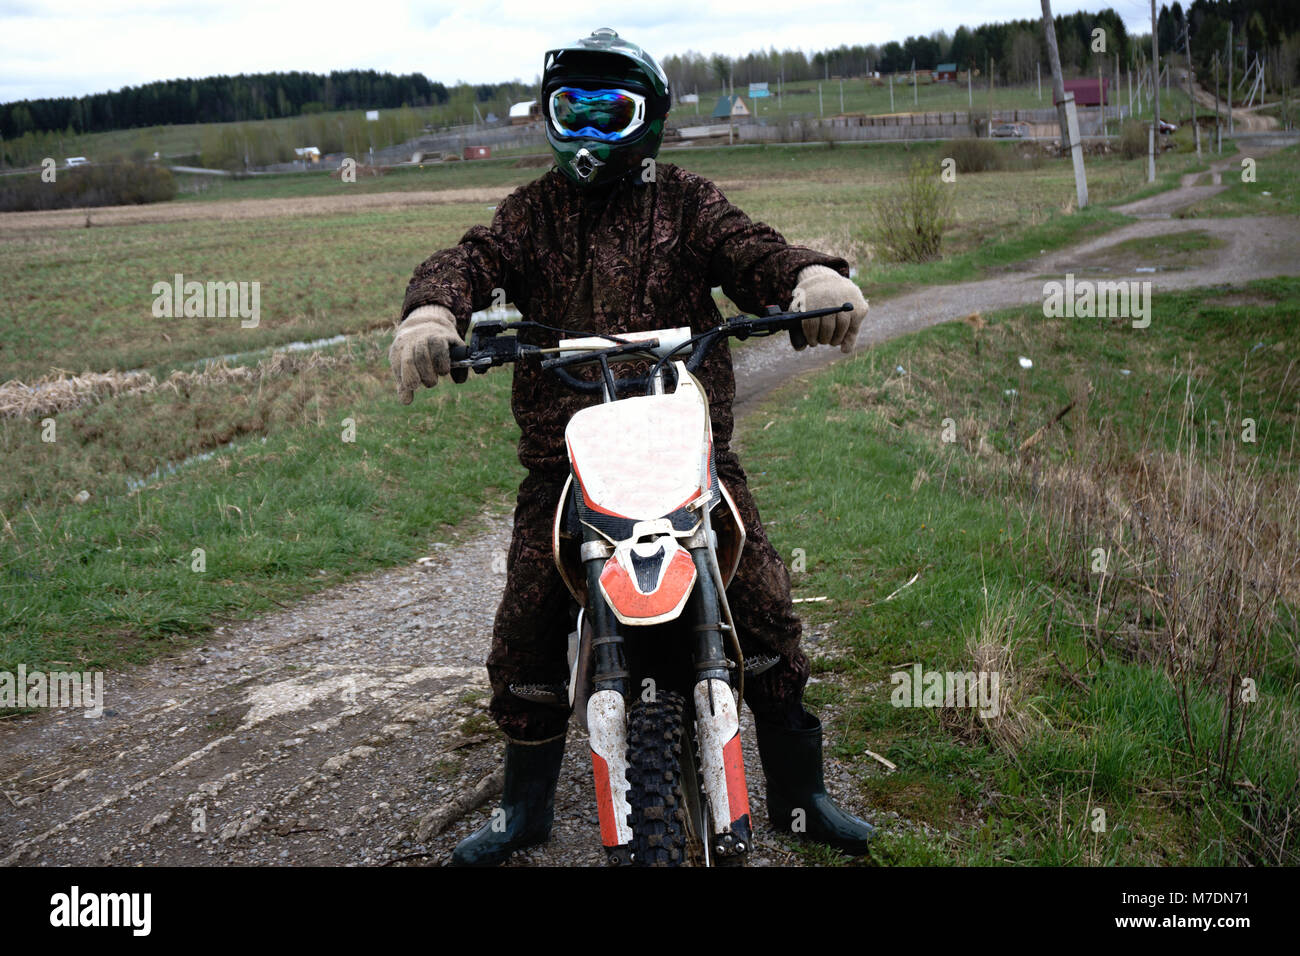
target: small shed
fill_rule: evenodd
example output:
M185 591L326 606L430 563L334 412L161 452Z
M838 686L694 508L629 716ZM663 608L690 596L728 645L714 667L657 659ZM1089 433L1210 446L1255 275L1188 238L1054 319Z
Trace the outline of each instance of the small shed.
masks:
M321 158L321 153L318 147L313 146L294 148L295 157L305 163L319 163Z
M469 146L464 148L462 157L466 160L485 159L490 158L491 154L490 146Z
M938 82L955 82L957 78L957 63L944 63L938 65L932 72L932 78Z
M731 117L746 116L750 115L748 109L739 95L720 96L712 113L712 118L724 119Z
M511 125L526 125L541 118L541 106L537 100L530 100L521 102L511 105L509 112L509 120Z
M1076 106L1085 107L1095 107L1101 105L1108 105L1109 78L1104 77L1099 79L1095 78L1089 78L1069 80L1064 81L1064 90L1074 94Z

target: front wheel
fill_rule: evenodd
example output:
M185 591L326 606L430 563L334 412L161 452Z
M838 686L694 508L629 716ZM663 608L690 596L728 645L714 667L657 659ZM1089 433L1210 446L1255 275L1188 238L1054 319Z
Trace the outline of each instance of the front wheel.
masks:
M680 866L686 862L687 830L682 785L683 725L684 699L676 692L660 691L652 702L639 700L633 705L628 722L628 798L631 809L628 821L633 833L631 845L632 863L638 866Z

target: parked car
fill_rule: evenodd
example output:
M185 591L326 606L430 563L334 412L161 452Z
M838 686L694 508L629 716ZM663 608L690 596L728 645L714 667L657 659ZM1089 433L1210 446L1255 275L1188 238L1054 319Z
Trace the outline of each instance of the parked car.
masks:
M85 157L69 157L65 159L65 167L69 168L88 164L89 160Z
M1159 121L1159 130L1162 135L1169 135L1176 131L1177 127L1176 125L1163 120Z
M997 137L1025 137L1029 131L1024 125L1015 123L1004 123L993 128L992 136Z

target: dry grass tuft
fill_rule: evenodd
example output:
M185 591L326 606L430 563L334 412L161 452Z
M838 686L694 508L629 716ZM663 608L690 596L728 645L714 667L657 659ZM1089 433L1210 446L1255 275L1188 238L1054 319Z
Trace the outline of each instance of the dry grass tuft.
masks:
M1300 600L1300 490L1291 471L1264 468L1234 430L1212 423L1198 399L1194 373L1188 373L1181 398L1172 400L1177 439L1170 451L1150 442L1138 449L1121 448L1090 429L1076 429L1076 436L1094 436L1061 464L1031 470L1026 497L1031 524L1045 534L1048 553L1057 556L1053 576L1078 588L1090 599L1076 621L1100 658L1112 653L1164 667L1179 689L1185 735L1197 762L1224 784L1230 780L1239 756L1249 708L1241 706L1242 681L1259 675L1271 636L1280 627L1279 607ZM1194 688L1205 687L1220 699L1224 717L1217 739L1209 749L1198 744L1190 711ZM1229 423L1237 419L1229 408L1220 417Z
M975 629L967 636L966 647L975 674L996 675L998 692L996 714L984 716L975 707L962 710L947 708L942 712L948 729L967 739L983 737L996 747L1008 753L1018 753L1026 740L1042 729L1043 718L1033 698L1042 675L1037 665L1026 666L1017 661L1017 652L1023 640L1019 624L1025 610L1023 596L1008 598L997 596L990 597L986 591L984 608Z
M61 369L30 384L15 380L0 384L0 418L38 418L121 396L143 394L164 390L179 394L191 390L238 382L257 385L267 380L321 368L330 368L352 363L354 358L348 353L329 354L317 351L302 353L279 351L253 366L229 365L225 360L207 363L197 371L174 371L162 382L150 373L142 371L83 372L79 375Z

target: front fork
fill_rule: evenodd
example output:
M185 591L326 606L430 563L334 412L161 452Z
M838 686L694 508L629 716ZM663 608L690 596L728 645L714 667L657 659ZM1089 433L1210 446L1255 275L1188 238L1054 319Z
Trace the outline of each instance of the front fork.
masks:
M627 777L627 707L630 677L617 619L601 595L599 578L611 550L600 540L590 540L583 545L582 556L587 582L588 598L583 620L590 627L593 659L592 692L587 703L587 721L602 843L612 865L625 865L631 862L630 844L633 835L628 821L631 809L627 796L629 789Z
M693 696L703 787L710 811L709 851L722 862L737 862L751 849L752 829L739 732L738 708L732 693L720 601L707 544L690 547L698 576L688 609L694 633L693 653L696 678ZM587 703L587 717L602 842L612 865L631 863L627 765L627 712L631 682L617 619L602 597L598 581L610 550L600 542L589 542L583 546L583 561L588 583L588 600L584 618L590 624L593 658L593 691Z
M706 545L690 549L697 570L697 580L691 603L695 640L694 654L696 677L693 697L696 720L696 734L705 794L710 808L710 833L703 836L709 840L710 853L724 863L738 863L752 846L752 830L741 744L737 703L731 689L729 664L725 650L724 628L728 626L722 619L722 604L713 573L711 553Z

